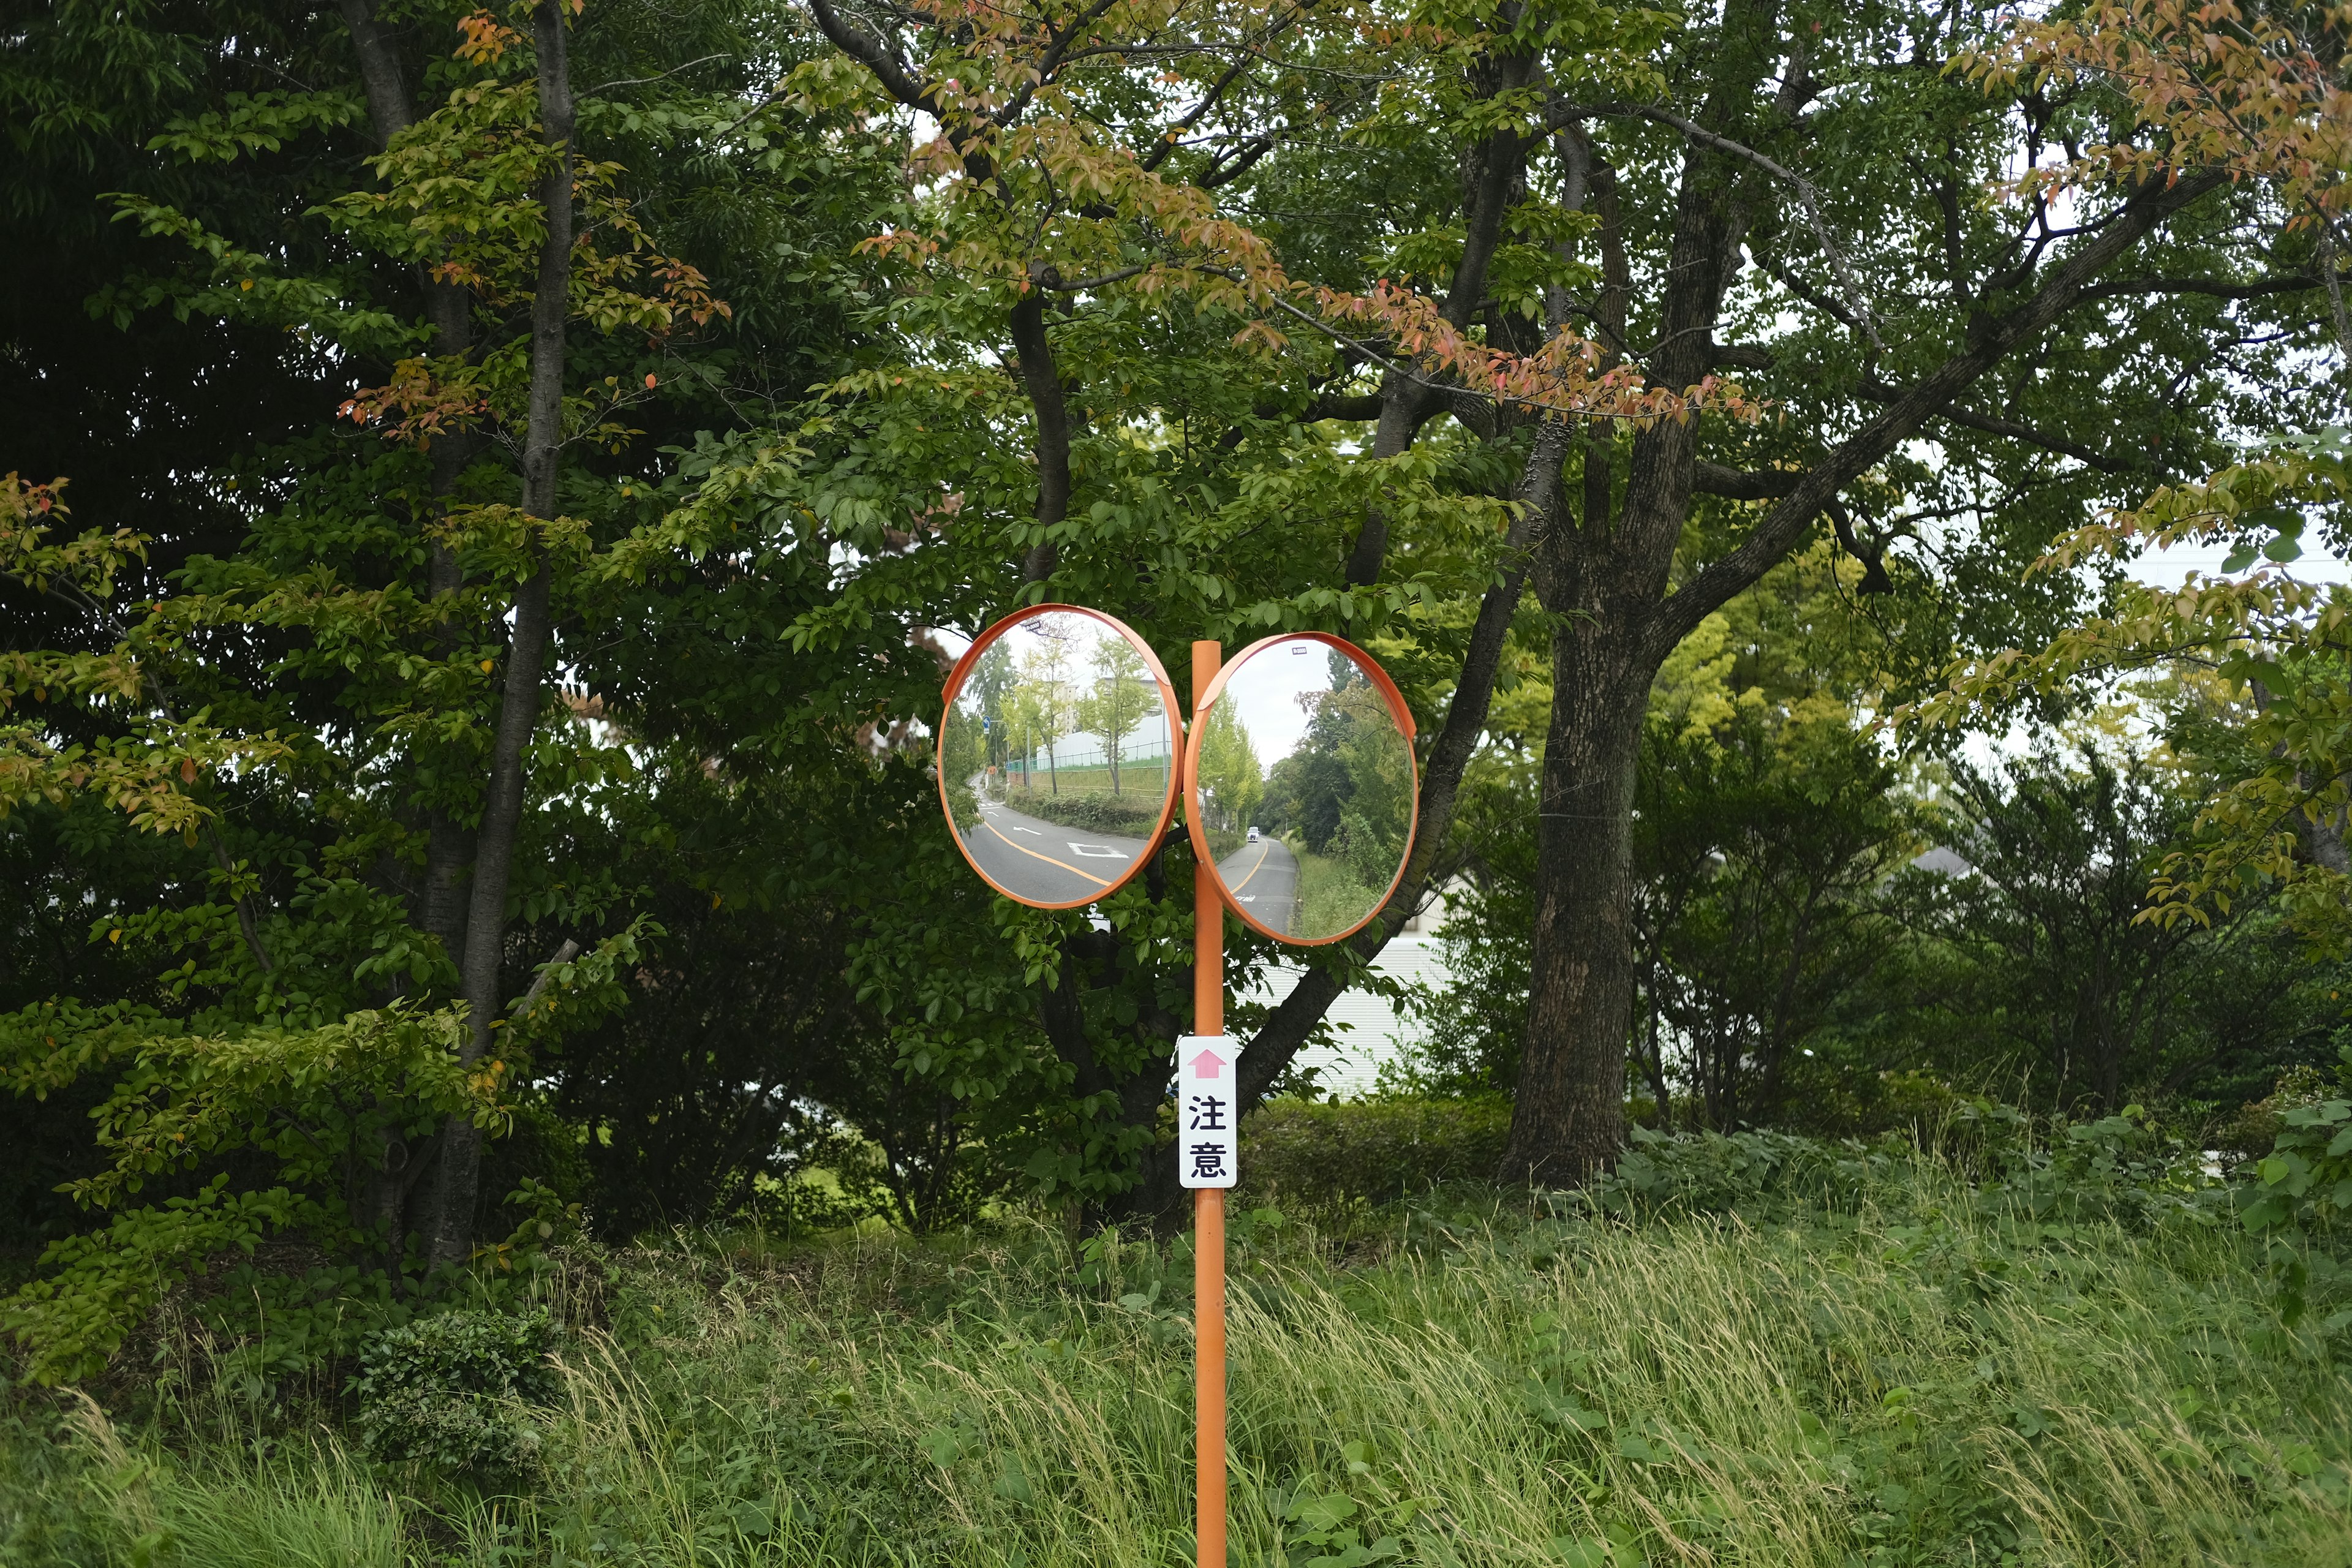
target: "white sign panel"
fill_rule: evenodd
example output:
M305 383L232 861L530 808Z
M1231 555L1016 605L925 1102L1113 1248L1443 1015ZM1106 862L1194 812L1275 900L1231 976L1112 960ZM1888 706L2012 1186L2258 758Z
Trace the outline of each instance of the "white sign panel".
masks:
M1177 1150L1181 1184L1186 1188L1229 1188L1236 1184L1238 1158L1238 1045L1230 1036L1181 1036L1176 1055Z

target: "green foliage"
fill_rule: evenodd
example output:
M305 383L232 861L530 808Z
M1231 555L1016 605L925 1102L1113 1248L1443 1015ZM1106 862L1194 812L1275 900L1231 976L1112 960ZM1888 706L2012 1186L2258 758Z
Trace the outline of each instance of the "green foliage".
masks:
M560 1049L661 984L653 893L748 891L743 863L696 857L712 816L696 789L712 755L680 716L778 710L772 662L704 658L696 682L644 683L637 653L664 660L684 643L774 648L826 569L792 570L791 522L730 405L830 374L873 268L848 257L898 168L848 106L802 96L743 118L743 82L810 52L788 22L711 6L662 15L597 5L573 27L573 62L583 100L562 517L524 520L515 507L528 335L517 335L544 224L531 184L547 163L528 47L499 26L461 32L462 8L404 9L386 25L415 121L372 149L347 18L221 14L217 37L142 13L110 22L68 8L31 40L58 104L47 195L131 218L22 295L28 312L95 326L26 345L31 363L76 368L37 445L66 451L80 489L7 483L0 528L7 632L0 657L0 830L27 896L0 998L0 1133L10 1177L108 1209L96 1221L11 1191L41 1242L63 1240L7 1317L46 1378L87 1374L159 1302L234 1302L304 1326L268 1342L336 1355L418 1283L408 1242L433 1192L435 1143L453 1114L502 1133L518 1102L532 1104L533 1149L492 1150L490 1194L581 1165L582 1122L542 1138ZM598 698L574 708L535 690L510 912L522 928L471 1022L495 1030L488 1055L462 1070L457 963L517 591L542 568L553 574L554 665ZM793 721L752 746L801 758L799 820L875 770L852 738L877 689L802 658ZM116 428L105 366L176 396L178 410ZM711 1150L729 1186L776 1146L771 1118ZM758 1080L718 1053L668 1066L712 1099ZM845 1022L838 929L824 928L832 984L804 1014L813 1033ZM66 527L68 494L152 527L146 534ZM508 1215L485 1204L486 1270L515 1261ZM427 279L461 288L458 352L448 350ZM883 1079L894 1054L872 1028L845 1032ZM152 51L142 89L113 80L121 50ZM79 155L115 173L93 192L59 174Z
M572 1206L613 1238L743 1212L834 1183L823 1218L950 1227L1030 1191L1109 1205L1136 1191L1183 1021L1191 874L1181 848L1087 918L996 906L973 884L939 823L922 727L934 716L941 647L1048 595L1120 615L1165 656L1197 637L1328 626L1377 644L1429 732L1447 710L1478 596L1494 582L1529 433L1474 398L1391 455L1350 415L1382 373L1364 351L1433 342L1431 374L1522 347L1548 290L1597 300L1601 236L1638 277L1620 334L1669 339L1647 280L1673 226L1671 127L1639 116L1581 121L1583 211L1547 94L1654 104L1742 52L1719 18L1584 3L1415 14L1194 12L1152 75L1107 46L1022 63L1030 18L900 18L891 47L955 86L911 116L802 14L690 1L593 0L572 20L583 228L569 300L560 515L521 515L517 451L548 163L521 15L383 6L414 123L378 126L355 71L350 16L243 1L195 16L61 5L37 11L0 74L16 156L0 258L14 310L1 392L25 473L9 484L0 552L0 1157L21 1233L84 1233L14 1309L59 1359L86 1368L156 1303L273 1278L268 1248L324 1250L285 1290L321 1324L336 1299L373 1325L407 1281L410 1234L434 1126L524 1106L532 1149L487 1190L561 1188L480 1221L488 1237ZM1842 491L1870 536L1948 523L1940 599L1918 559L1888 555L1897 593L1852 614L1860 569L1824 543L1669 661L1643 797L1646 973L1637 1038L1661 1115L1674 1125L1812 1117L1818 1125L1908 1121L1948 1082L2081 1094L2085 1042L2122 1042L2106 1106L2152 1082L2219 1108L2312 1051L2324 989L2259 929L2061 1020L2068 963L2014 889L1895 899L1885 876L1918 826L1858 727L1954 646L2019 639L2074 600L2051 574L2020 587L2016 569L2084 508L2137 484L2136 455L2211 456L2308 379L2310 290L2146 300L2062 322L2000 408L2056 436L2032 448L1949 421ZM1786 416L1769 424L1699 415L1689 432L1720 459L1765 474L1819 458L1820 432L1850 426L1972 330L1966 289L1938 269L2011 243L2005 216L1963 198L2019 155L2016 130L2080 142L2100 111L2089 100L2049 110L1888 55L1895 35L1981 45L1991 14L1921 9L1775 18L1794 111L1732 130L1806 172L1825 215L1799 226L1767 197L1782 187L1748 164L1757 268L1712 330ZM1525 952L1548 690L1534 676L1556 627L1530 607L1456 849L1462 891L1431 1086L1495 1089L1513 1079L1524 1029ZM1410 759L1337 671L1308 746L1273 781L1212 723L1216 836L1255 825L1296 837L1305 930L1350 925L1404 842ZM513 879L468 1023L497 1029L461 1104L447 1042L489 758L508 720L529 721ZM1487 288L1438 332L1415 300L1344 320L1337 342L1288 314L1377 282L1450 284L1470 246L1464 185L1501 129L1525 133ZM1037 313L1073 420L1069 507L1049 523L1013 311ZM1133 661L1063 672L1065 690L1000 691L1006 717L1117 732L1132 709ZM2185 216L2166 241L2174 276L2243 279L2280 249L2242 212ZM1089 830L1132 830L1135 787L1073 771L1038 813ZM530 713L509 712L509 620L542 582L554 626ZM1885 312L1891 356L1816 311L1843 246ZM1757 504L1713 495L1697 505L1675 579L1723 559ZM1387 1194L1421 1181L1402 1153L1367 1155L1339 1190ZM1376 580L1344 581L1340 564L1377 513L1391 548ZM1510 43L1540 50L1541 86L1498 90L1492 62ZM2281 546L2296 494L2253 496L2242 527ZM941 736L950 808L968 819L973 756ZM2332 669L2282 663L2316 723ZM1580 451L1562 478L1575 506L1615 436ZM409 1016L422 1033L373 1057L352 1040ZM1232 979L1245 986L1272 946L1236 935ZM449 342L427 284L464 292ZM1687 1079L1661 1036L1696 1042Z
M2249 1230L2287 1237L2337 1230L2352 1214L2352 1095L2345 1092L2352 1077L2352 1047L2347 1047L2332 1080L2315 1073L2290 1076L2274 1096L2271 1117L2277 1130L2269 1152L2252 1163L2253 1184L2242 1215Z
M323 1217L316 1205L285 1188L230 1192L226 1172L189 1196L178 1196L119 1215L101 1231L68 1236L50 1244L42 1261L54 1274L26 1283L0 1310L0 1321L28 1352L28 1370L37 1380L66 1383L95 1373L168 1291L225 1253L250 1255L265 1237Z
M2352 1492L2352 1345L2326 1326L2343 1283L2321 1280L2312 1313L2285 1324L2242 1228L2128 1199L2134 1163L2166 1161L2162 1139L2090 1124L1999 1181L1916 1150L1695 1139L1647 1148L1685 1195L1662 1207L1512 1199L1460 1189L1347 1217L1345 1231L1237 1215L1232 1284L1232 1541L1244 1561L1536 1564L1658 1563L1688 1552L1827 1568L1857 1560L1921 1566L2000 1552L2066 1561L2321 1568L2338 1559ZM434 1554L468 1567L576 1556L875 1567L906 1560L1065 1568L1148 1561L1191 1540L1192 1358L1185 1246L1107 1233L1076 1255L1055 1226L967 1238L844 1237L778 1255L754 1236L681 1239L594 1264L612 1334L547 1367L561 1384L531 1486L505 1492L366 1469L326 1441L277 1440L226 1412L186 1427L113 1427L17 1404L0 1423L0 1525L28 1568L127 1559L143 1533L206 1565L232 1524L288 1562L295 1542L341 1539L340 1563ZM1985 1152L2032 1144L1996 1116L1969 1134Z
M469 1071L457 1058L457 1019L401 1005L298 1032L260 1028L218 1037L190 1037L162 1029L156 1021L50 1005L5 1020L14 1054L0 1063L18 1092L43 1092L101 1064L112 1068L112 1092L91 1111L107 1165L70 1185L79 1204L115 1215L101 1231L56 1239L42 1257L45 1273L0 1308L0 1322L26 1346L34 1376L56 1383L92 1374L167 1293L226 1254L251 1256L265 1239L293 1233L343 1258L367 1258L389 1244L374 1184L387 1146L424 1136L446 1115L503 1122L501 1062ZM228 1171L157 1205L131 1204L146 1186L229 1159L271 1172L278 1185L232 1191Z
M1511 1119L1508 1102L1498 1099L1383 1098L1333 1105L1296 1099L1276 1100L1243 1121L1241 1164L1246 1194L1297 1210L1322 1208L1366 1199L1376 1204L1416 1195L1437 1184L1489 1181L1499 1168Z
M2332 1099L2283 1111L2284 1124L2271 1154L2257 1163L2256 1172L2263 1188L2244 1216L2250 1227L2263 1229L2331 1225L2352 1209L2352 1100Z
M530 1316L482 1311L444 1311L383 1331L362 1348L352 1388L357 1403L357 1426L367 1453L382 1460L417 1463L493 1480L526 1478L538 1468L541 1434L524 1406L551 1403L562 1385L548 1359L554 1339L553 1323L544 1312Z
M2191 837L2148 872L2149 922L2168 928L2226 921L2234 912L2273 899L2317 951L2339 955L2352 941L2342 843L2347 805L2345 628L2352 601L2341 585L2301 580L2291 571L2307 531L2343 549L2348 533L2343 506L2352 489L2351 435L2333 426L2312 437L2280 437L2198 482L2164 486L2136 507L2071 532L2036 567L2053 573L2188 542L2231 545L2218 574L2193 574L2178 591L2123 583L2100 612L2063 629L2040 648L2011 648L1948 667L1944 686L1902 711L1909 724L1929 730L1984 720L2030 701L2072 697L2118 674L2174 673L2187 689L2171 701L2177 718L2216 717L2196 749L2208 778Z

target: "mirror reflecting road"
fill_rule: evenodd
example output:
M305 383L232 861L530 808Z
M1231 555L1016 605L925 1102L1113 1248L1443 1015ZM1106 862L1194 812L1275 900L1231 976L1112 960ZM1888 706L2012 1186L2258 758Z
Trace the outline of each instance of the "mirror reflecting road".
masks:
M1243 916L1271 934L1304 942L1328 942L1359 928L1379 911L1402 871L1411 843L1417 794L1410 733L1391 689L1360 653L1318 638L1289 637L1260 645L1231 667L1202 722L1197 776L1199 823L1220 882Z
M1170 809L1180 722L1156 664L1130 632L1096 613L1053 607L1008 618L983 635L949 694L940 741L940 787L945 806L968 859L996 890L1027 904L1055 908L1089 902L1116 888L1144 866Z

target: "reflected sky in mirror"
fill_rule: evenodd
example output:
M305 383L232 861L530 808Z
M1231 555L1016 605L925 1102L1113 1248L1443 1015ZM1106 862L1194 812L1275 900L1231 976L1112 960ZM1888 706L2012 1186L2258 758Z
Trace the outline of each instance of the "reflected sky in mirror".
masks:
M1111 626L1093 616L1051 610L1021 622L987 643L950 697L940 737L941 785L956 832L972 863L998 891L1028 904L1064 905L1089 900L1119 885L1148 858L1171 788L1179 724L1145 657Z
M1199 774L1201 825L1220 879L1232 899L1257 922L1276 933L1304 941L1329 940L1360 925L1379 909L1409 848L1414 796L1412 748L1381 692L1346 654L1321 642L1300 638L1272 642L1235 667L1204 721Z

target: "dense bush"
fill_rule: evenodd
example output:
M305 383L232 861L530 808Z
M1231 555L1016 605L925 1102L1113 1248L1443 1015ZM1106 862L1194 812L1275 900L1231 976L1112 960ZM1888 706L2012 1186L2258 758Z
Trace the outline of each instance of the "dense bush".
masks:
M1379 1201L1410 1195L1442 1182L1492 1180L1499 1168L1510 1121L1510 1105L1501 1099L1444 1100L1399 1097L1345 1104L1321 1104L1302 1100L1276 1100L1243 1122L1241 1166L1249 1197L1293 1206L1311 1206L1361 1198Z
M548 1359L555 1331L548 1315L449 1311L386 1331L366 1346L354 1388L359 1401L358 1423L365 1449L377 1459L420 1462L446 1470L501 1479L529 1473L537 1467L541 1435L520 1407L552 1401L560 1384Z
M2160 1127L2137 1105L2108 1118L2042 1127L2014 1109L1978 1102L1933 1127L1864 1139L1831 1141L1770 1131L1667 1134L1638 1127L1616 1169L1581 1194L1602 1209L1629 1216L1730 1211L1764 1218L1801 1206L1848 1209L1925 1158L1939 1163L1968 1181L1971 1205L1987 1214L2019 1214L2054 1223L2117 1222L2143 1227L2175 1215L2209 1226L2231 1219L2253 1198L2255 1189L2230 1183L2209 1169L2202 1152Z
M1097 793L1020 795L1007 798L1014 809L1041 819L1074 828L1133 837L1147 836L1157 822L1162 799L1157 793L1147 799L1135 795L1117 797Z
M2314 1266L2309 1310L2288 1321L2243 1233L2183 1210L2151 1226L2095 1218L2168 1143L2137 1120L2034 1146L2020 1124L1992 1118L1962 1160L1895 1140L1864 1147L1763 1135L1645 1141L1656 1188L1684 1212L1600 1212L1572 1194L1547 1205L1464 1187L1344 1216L1344 1229L1244 1211L1231 1226L1232 1531L1238 1562L1549 1568L1696 1562L1910 1568L1971 1563L2342 1568L2352 1481L2352 1334L2339 1317L2349 1279ZM863 1232L776 1254L764 1237L691 1236L605 1258L606 1353L550 1364L565 1395L542 1417L550 1457L524 1489L436 1485L262 1426L241 1401L188 1428L114 1427L94 1408L23 1396L0 1404L0 1562L26 1568L252 1568L256 1564L790 1564L793 1568L1084 1568L1166 1562L1191 1541L1193 1352L1189 1247L1102 1232L1075 1254L1059 1226L1014 1222L985 1234L924 1239ZM1286 1108L1293 1128L1384 1126L1430 1108Z

